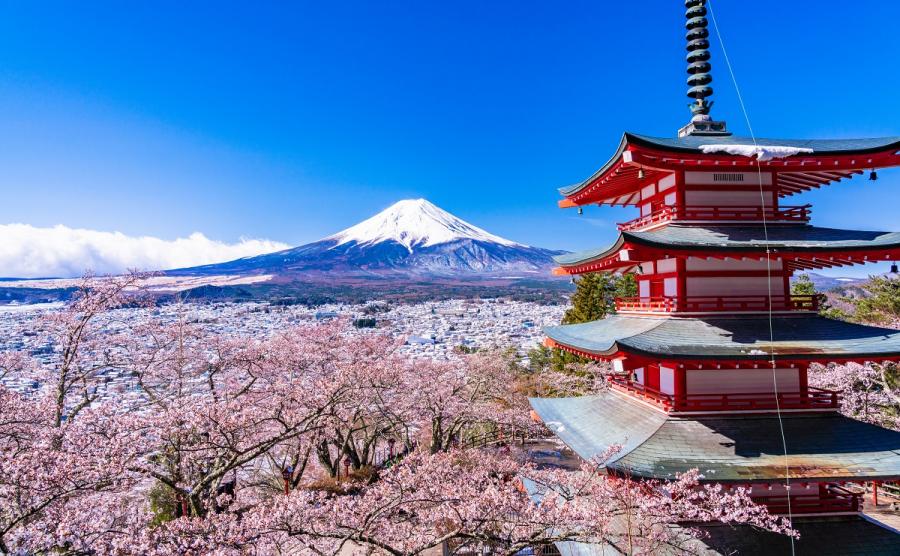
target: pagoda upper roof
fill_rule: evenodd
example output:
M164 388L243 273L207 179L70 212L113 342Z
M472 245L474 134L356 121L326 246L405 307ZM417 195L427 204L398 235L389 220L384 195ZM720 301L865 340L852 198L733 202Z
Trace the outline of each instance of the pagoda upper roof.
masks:
M608 390L597 395L574 398L530 398L532 407L546 425L579 456L588 460L602 454L612 445L621 445L621 449L606 463L607 469L640 478L674 479L677 474L698 468L705 481L723 483L769 482L783 480L787 466L792 480L892 480L900 477L900 433L858 421L836 413L802 414L785 414L780 416L789 455L785 458L778 415L674 417L649 409L627 395Z
M681 317L625 315L618 314L586 323L546 327L543 332L556 344L587 356L607 358L623 352L658 359L698 361L727 359L764 362L770 359L844 361L884 360L900 358L900 331L845 322L811 314L783 316L771 321L771 329L768 315Z
M784 225L764 227L760 225L727 225L713 226L670 224L647 231L622 231L616 242L607 247L556 256L553 260L565 267L576 266L614 255L627 244L673 251L694 251L757 252L764 251L768 248L792 253L867 250L880 250L900 248L900 232L890 232L847 230L817 227L808 225Z
M900 137L845 139L774 139L727 135L714 136L698 135L663 138L625 132L612 157L598 170L585 180L559 189L560 193L576 205L598 202L616 204L632 203L627 192L644 183L650 183L676 169L707 170L714 169L723 170L720 166L713 167L708 165L726 163L734 165L737 171L746 170L758 162L746 155L704 151L703 146L780 147L798 149L803 152L759 164L780 172L798 172L802 179L795 183L784 183L783 196L849 177L866 169L900 165ZM645 168L646 178L641 182L638 177L638 168ZM864 157L857 160L838 160L842 157ZM591 189L601 186L598 192L583 191L591 185ZM834 159L834 163L822 164L822 159ZM645 151L646 156L637 156L639 151ZM670 160L665 157L666 153L673 155ZM630 155L627 159L623 156L627 151Z

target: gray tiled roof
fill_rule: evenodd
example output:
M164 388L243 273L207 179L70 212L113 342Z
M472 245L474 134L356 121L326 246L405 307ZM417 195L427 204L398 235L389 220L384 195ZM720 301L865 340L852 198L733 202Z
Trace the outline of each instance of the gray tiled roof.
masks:
M666 414L651 410L619 392L607 391L594 396L586 396L574 398L530 398L530 403L541 419L561 440L583 459L589 460L605 451L610 446L619 444L623 448L613 459L624 455L638 446L659 429L666 421Z
M795 541L794 554L798 556L895 556L900 554L900 536L896 532L857 516L795 518L791 524L800 534L800 538ZM764 531L748 526L733 526L713 524L709 525L699 525L699 529L708 535L702 542L710 549L700 554L748 556L786 556L792 554L790 539L786 536Z
M786 463L793 479L892 479L900 477L900 433L851 419L837 413L781 415L789 458L785 458L780 434L779 419L774 415L718 417L671 418L643 443L613 464L615 468L640 477L673 478L678 474L697 467L706 480L720 482L762 481L784 478Z
M900 354L900 331L845 322L814 315L798 315L780 317L772 321L774 342L770 341L769 319L767 315L737 317L723 316L688 318L615 315L588 323L546 327L543 332L557 343L596 355L609 355L619 350L662 358L681 359L723 358L749 360L768 360L773 352L776 359L788 359L798 356L810 359L877 359Z
M801 535L795 542L795 556L895 556L900 554L900 534L858 516L794 518L792 525ZM792 554L790 540L787 536L765 531L747 525L735 526L720 524L694 524L706 536L687 544L693 554L704 556L786 556ZM606 556L622 553L607 544L556 543L562 556ZM674 549L662 549L659 555L680 554L688 552Z
M826 252L839 250L900 248L900 232L887 232L834 229L803 225L770 226L766 229L759 225L707 226L670 224L650 231L623 231L615 243L606 247L556 256L553 260L564 266L571 266L612 255L626 242L653 247L677 250L703 251L708 250L746 251L759 252L768 248L796 252Z
M646 408L616 392L607 392L599 395L579 398L531 399L531 405L542 419L574 452L587 459L603 452L614 444L623 444L622 450L606 465L611 469L637 477L668 479L694 468L699 469L705 481L743 483L783 479L787 463L792 478L835 480L900 478L900 433L851 419L836 413L786 414L781 419L787 445L788 459L784 455L778 417L773 415L722 416L679 418Z
M587 185L593 178L602 174L617 161L628 144L636 144L654 148L679 152L699 152L700 145L717 144L748 145L754 144L753 138L738 136L692 136L669 138L661 138L635 134L625 132L613 157L588 179L559 189L560 193L565 196L573 195ZM878 152L893 148L900 149L900 137L885 137L881 138L845 139L822 140L812 139L801 140L757 138L755 143L761 146L786 146L813 149L813 154L821 154L838 155L842 154Z

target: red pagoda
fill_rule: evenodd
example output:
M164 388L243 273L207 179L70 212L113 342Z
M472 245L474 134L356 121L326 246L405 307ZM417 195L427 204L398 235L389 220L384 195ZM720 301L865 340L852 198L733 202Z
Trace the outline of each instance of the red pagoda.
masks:
M697 467L707 482L750 488L751 496L775 513L791 513L808 553L900 553L900 535L858 517L862 503L857 486L900 479L900 433L857 421L839 414L841 393L809 387L806 374L810 363L882 362L900 360L900 331L852 324L820 316L817 296L791 295L790 278L797 271L897 260L900 255L900 233L822 228L810 224L810 205L786 205L792 195L863 174L875 180L876 170L900 165L900 138L813 140L764 139L734 136L710 116L710 60L705 0L687 0L687 54L692 120L671 139L626 133L609 162L583 182L561 189L560 207L581 209L587 205L636 206L640 216L619 226L619 239L607 247L558 257L558 274L573 275L603 271L635 274L639 295L616 301L616 314L597 321L546 328L546 345L613 364L608 392L578 398L532 399L533 410L573 451L586 460L619 443L623 448L606 464L608 473L662 480ZM741 553L780 553L789 541L746 531L730 534L724 543Z

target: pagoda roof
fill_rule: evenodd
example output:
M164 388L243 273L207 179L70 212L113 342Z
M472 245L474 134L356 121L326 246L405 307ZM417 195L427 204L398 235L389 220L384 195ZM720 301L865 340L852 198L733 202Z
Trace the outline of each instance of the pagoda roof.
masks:
M576 266L614 255L627 244L672 251L764 252L767 248L795 253L814 253L834 251L882 250L900 248L900 232L846 230L794 224L763 227L759 225L725 225L713 226L669 224L649 231L623 231L613 244L606 247L555 256L554 260L563 267Z
M674 417L651 409L624 394L608 390L597 395L577 398L530 398L532 407L546 425L565 443L582 458L591 459L617 443L623 447L605 464L609 470L634 477L650 479L674 479L676 475L697 468L706 482L727 483L767 483L784 479L787 465L791 479L826 481L853 480L892 480L900 477L900 432L861 422L833 412L810 414L789 413L779 416L765 415ZM780 427L784 430L788 455L785 459Z
M796 553L802 555L831 556L894 556L900 553L900 533L857 515L838 516L796 517L792 520L792 527L800 533L800 538L793 541ZM705 534L701 538L687 539L678 547L662 547L657 554L666 555L690 553L700 556L743 555L759 554L764 555L792 554L790 537L746 525L732 525L717 523L698 523L690 525ZM599 543L595 544L571 542L558 542L557 546L562 556L604 556L623 553L617 547Z
M626 315L619 314L586 323L546 327L543 332L556 344L584 355L608 358L622 352L651 357L690 360L727 359L732 360L767 361L772 358L784 360L811 359L833 361L885 360L900 357L900 331L845 322L811 314L801 314L779 317L770 323L768 315L681 317Z
M724 171L722 167L709 165L724 163L731 164L733 171L743 171L760 166L779 172L797 172L802 179L796 183L784 183L783 196L847 178L868 169L900 165L900 137L845 139L776 139L726 135L709 136L691 135L680 137L662 138L625 132L614 154L602 167L585 180L559 189L560 193L574 204L563 205L570 206L592 203L628 204L633 202L630 193L642 184L651 183L677 169L716 170ZM762 163L746 155L704 151L702 147L710 145L744 147L785 147L803 150L797 154ZM590 185L593 190L601 180L604 184L602 189L593 193L585 191ZM638 177L638 168L644 168L646 176L642 182ZM832 161L823 165L824 158Z
M662 138L625 132L624 139L629 143L680 152L701 152L701 146L713 144L734 145L782 146L811 149L814 156L816 153L833 155L874 153L892 149L900 149L900 136L873 138L841 139L782 139L756 138L732 135L716 136L690 135L682 137L672 137Z

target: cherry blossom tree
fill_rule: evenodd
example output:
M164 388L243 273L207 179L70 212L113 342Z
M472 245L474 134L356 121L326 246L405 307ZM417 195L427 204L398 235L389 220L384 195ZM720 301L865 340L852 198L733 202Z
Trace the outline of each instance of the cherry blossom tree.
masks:
M630 554L651 554L662 546L688 551L691 542L696 542L696 531L675 527L680 521L746 524L790 534L789 524L752 503L744 490L725 493L719 487L699 486L697 473L688 473L669 483L642 483L598 474L598 462L586 463L579 471L541 470L498 452L475 450L452 451L436 453L418 452L384 473L380 480L351 495L338 496L312 490L298 491L274 501L264 512L246 516L258 533L250 538L243 532L240 540L263 552L282 550L292 547L308 554L373 553L400 555L416 554L446 544L452 553L486 550L493 554L515 554L524 549L563 541L611 544Z
M895 362L885 362L880 364L870 362L865 364L851 363L844 364L812 365L809 370L809 385L827 389L838 390L842 392L841 412L851 417L896 430L900 430L900 370Z
M117 318L117 308L138 302L141 275L86 280L71 305L42 322L55 350L48 364L38 364L23 354L0 354L0 551L9 553L178 554L364 553L411 554L444 545L453 552L484 549L501 555L561 541L607 543L633 554L650 553L662 546L687 548L696 533L675 526L682 521L742 523L786 533L789 526L752 503L746 493L701 486L696 472L666 482L641 482L603 475L598 461L574 470L536 468L510 449L477 448L461 441L479 432L532 426L526 397L537 380L553 391L566 392L592 373L522 378L522 370L495 354L477 354L439 363L401 357L396 340L372 331L356 331L340 321L302 326L264 338L215 333L188 318L190 307L181 307L173 321L141 310L142 320L127 325ZM128 396L101 396L104 373L124 373L134 386ZM373 454L394 439L404 443L404 456L380 467ZM33 377L42 387L20 391L2 385L10 378ZM337 477L343 463L371 472Z

